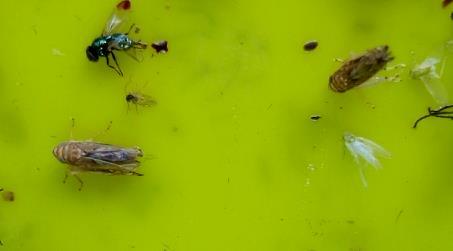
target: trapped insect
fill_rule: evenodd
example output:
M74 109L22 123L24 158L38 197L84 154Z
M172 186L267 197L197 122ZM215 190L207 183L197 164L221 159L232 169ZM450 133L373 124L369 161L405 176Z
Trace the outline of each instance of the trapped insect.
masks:
M380 169L381 165L378 157L390 158L391 154L381 146L370 140L360 137L354 135L348 132L345 132L343 137L345 145L353 157L356 162L359 166L359 170L361 181L366 188L368 185L363 169L365 165L367 163L371 165L376 169ZM364 163L361 161L365 161L366 163Z
M329 81L329 85L332 90L336 92L344 92L354 87L361 85L375 75L379 71L385 67L388 62L394 59L391 55L388 46L384 45L369 50L363 54L352 58L344 62L340 68L335 73L331 75Z
M58 144L53 150L53 155L61 162L68 165L68 171L66 174L64 182L69 174L73 175L80 183L80 191L84 183L77 174L87 172L93 172L114 175L129 175L142 176L144 175L135 171L140 165L138 158L143 156L143 151L138 147L127 147L95 142L90 140L82 141L71 140ZM74 120L72 120L73 126L74 128ZM110 125L106 130L106 131L110 129Z
M137 91L133 91L135 92L129 92L126 96L125 98L128 103L131 103L135 105L138 105L147 107L152 106L157 104L157 102L151 97L150 96Z
M133 40L128 36L134 26L133 24L130 28L129 31L125 33L119 32L121 25L127 20L129 12L130 6L131 5L129 0L122 0L117 6L107 22L103 32L100 37L96 38L86 50L86 54L89 60L95 62L99 61L99 57L105 57L108 66L116 71L120 76L124 75L118 63L114 52L115 50L128 52L134 59L137 58L132 54L130 54L131 49L147 49L147 44L143 42ZM110 54L116 66L110 65Z
M443 62L439 73L437 72L436 67L441 61L438 57L428 57L419 64L414 66L410 72L410 76L414 79L422 81L426 88L430 94L438 104L443 105L448 104L448 93L445 88L441 80L441 76L445 65L445 59Z

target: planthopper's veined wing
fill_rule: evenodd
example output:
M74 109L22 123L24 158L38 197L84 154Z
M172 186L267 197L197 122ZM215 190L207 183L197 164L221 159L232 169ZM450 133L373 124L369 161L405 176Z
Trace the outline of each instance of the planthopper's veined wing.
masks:
M124 23L126 23L129 17L130 10L131 6L131 2L128 0L123 0L117 4L114 9L106 24L102 34L104 36L112 34L118 32Z

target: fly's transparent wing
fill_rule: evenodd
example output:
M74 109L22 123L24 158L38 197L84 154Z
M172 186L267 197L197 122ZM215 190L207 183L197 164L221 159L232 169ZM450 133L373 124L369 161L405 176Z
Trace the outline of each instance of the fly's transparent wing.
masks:
M106 25L102 34L105 36L114 33L118 32L123 25L125 23L126 23L129 17L130 10L131 4L129 0L123 0L117 4L106 24Z

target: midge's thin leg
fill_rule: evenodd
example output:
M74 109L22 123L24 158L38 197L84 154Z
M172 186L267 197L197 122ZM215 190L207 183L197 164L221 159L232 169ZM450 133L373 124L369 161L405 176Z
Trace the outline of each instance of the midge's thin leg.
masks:
M121 70L122 69L120 69L115 56L113 53L114 52L111 52L112 56L112 58L113 58L116 65L117 65L118 69L111 65L109 60L109 56L107 54L106 59L106 61L108 66L113 69L121 76L123 76L123 74Z

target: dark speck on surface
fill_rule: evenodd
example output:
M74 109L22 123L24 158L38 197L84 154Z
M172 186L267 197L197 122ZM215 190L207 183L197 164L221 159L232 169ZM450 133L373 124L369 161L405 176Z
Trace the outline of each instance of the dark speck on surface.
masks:
M11 202L15 200L15 196L13 192L9 191L4 191L2 196L5 201L7 201Z
M442 5L444 8L448 6L452 1L453 3L453 0L443 0Z
M313 41L309 41L304 44L304 50L307 51L311 51L317 48L318 44L319 43L315 40L311 40Z
M310 118L312 121L316 121L320 119L322 117L319 115L311 115Z
M168 51L168 42L164 40L162 41L158 41L151 44L152 48L154 48L157 53L167 53Z

